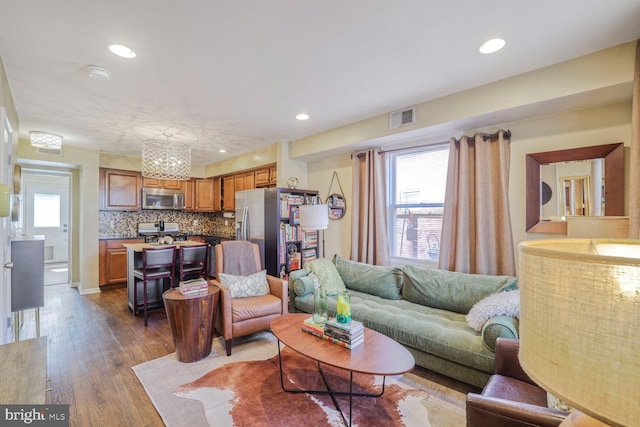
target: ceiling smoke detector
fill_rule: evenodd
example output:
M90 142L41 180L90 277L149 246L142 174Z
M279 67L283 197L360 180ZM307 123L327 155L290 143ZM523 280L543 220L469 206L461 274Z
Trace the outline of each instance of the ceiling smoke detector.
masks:
M97 80L109 80L111 73L110 71L105 68L98 66L92 65L88 65L86 69L90 77Z

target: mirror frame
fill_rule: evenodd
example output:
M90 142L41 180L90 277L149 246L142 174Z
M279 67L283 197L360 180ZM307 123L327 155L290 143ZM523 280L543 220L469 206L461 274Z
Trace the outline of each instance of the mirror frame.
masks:
M605 186L604 193L606 204L605 211L607 216L624 216L624 143L618 143L554 151L526 154L526 232L534 233L567 234L567 221L542 221L540 217L541 203L541 194L540 166L552 163L603 158L605 159Z

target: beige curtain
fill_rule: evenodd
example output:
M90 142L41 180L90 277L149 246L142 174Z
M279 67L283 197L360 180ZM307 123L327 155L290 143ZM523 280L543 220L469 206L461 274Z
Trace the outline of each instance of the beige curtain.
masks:
M386 192L385 155L375 150L370 150L365 152L354 153L352 157L353 182L352 227L351 260L377 265L390 265L388 237Z
M634 82L632 100L632 116L631 123L632 129L630 155L630 176L628 193L629 197L629 237L635 239L640 238L640 42L638 40L636 48Z
M510 154L510 140L501 129L497 135L497 139L484 139L481 133L472 138L463 137L458 141L451 139L441 245L439 260L439 269L478 274L505 275L515 275L515 260L508 199L508 185Z

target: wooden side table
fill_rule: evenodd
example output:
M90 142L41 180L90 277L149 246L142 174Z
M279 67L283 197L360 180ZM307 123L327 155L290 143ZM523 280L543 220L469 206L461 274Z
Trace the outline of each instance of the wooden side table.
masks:
M208 356L211 350L215 327L215 320L218 308L220 288L215 285L209 285L207 292L196 295L185 296L176 288L169 289L163 295L163 299L167 317L172 333L178 361L189 363L200 360Z

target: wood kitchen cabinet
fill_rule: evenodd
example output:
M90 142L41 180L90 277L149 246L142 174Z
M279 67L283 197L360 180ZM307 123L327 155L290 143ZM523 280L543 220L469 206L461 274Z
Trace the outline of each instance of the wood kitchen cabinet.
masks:
M235 211L235 193L234 176L226 176L222 178L222 211Z
M217 177L219 178L213 178L214 183L213 192L213 203L215 211L220 211L222 208L221 199L222 201L222 178Z
M141 194L142 178L140 172L101 168L99 178L99 187L100 209L105 210L136 211L141 210Z
M254 170L254 187L257 188L264 187L275 186L277 182L277 165L271 165Z
M253 170L248 172L245 172L234 175L234 192L245 190L254 189L255 187L254 178L254 174Z
M152 178L142 177L142 187L149 188L159 188L179 190L183 190L182 182L184 181L176 180L164 180Z
M127 251L123 244L128 243L144 243L144 239L123 239L99 240L99 283L100 287L122 287L126 286L127 280Z
M195 179L193 183L194 187L194 204L195 202L194 210L200 212L211 212L215 211L214 200L214 179Z
M195 211L194 183L195 179L186 180L181 182L181 190L183 191L184 197L185 211Z

